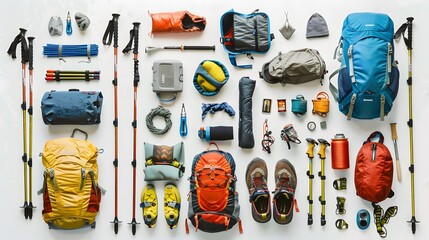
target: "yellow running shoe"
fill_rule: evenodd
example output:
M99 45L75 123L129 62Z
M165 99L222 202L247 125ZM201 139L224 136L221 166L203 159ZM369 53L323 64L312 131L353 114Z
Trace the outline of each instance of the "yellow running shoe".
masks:
M167 223L169 225L170 229L176 228L177 226L180 214L180 207L181 201L180 194L178 189L175 185L171 184L167 184L164 189L164 212Z
M157 219L158 213L158 202L156 192L154 185L150 184L149 184L143 188L141 195L141 202L140 206L143 210L143 216L145 224L150 228L151 228L155 227Z

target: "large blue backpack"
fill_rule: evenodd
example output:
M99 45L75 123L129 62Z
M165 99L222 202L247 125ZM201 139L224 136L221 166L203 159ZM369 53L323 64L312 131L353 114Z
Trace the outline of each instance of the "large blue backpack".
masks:
M385 14L371 13L354 13L347 16L343 23L342 34L340 41L335 54L341 62L341 67L330 78L330 89L333 96L338 102L340 111L347 116L348 121L352 118L363 119L371 119L380 117L381 121L389 113L391 109L398 92L398 86L399 74L394 57L394 46L393 42L394 28L393 22L389 16ZM331 79L338 72L338 89L332 84Z

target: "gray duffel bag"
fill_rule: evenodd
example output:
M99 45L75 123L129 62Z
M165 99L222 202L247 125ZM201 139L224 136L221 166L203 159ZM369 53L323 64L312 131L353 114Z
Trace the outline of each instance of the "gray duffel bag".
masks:
M325 62L317 50L306 48L304 49L295 50L284 53L280 53L269 62L264 64L260 73L260 77L270 84L281 83L283 86L288 83L291 84L300 84L316 80L320 80L321 85L325 75L327 72Z

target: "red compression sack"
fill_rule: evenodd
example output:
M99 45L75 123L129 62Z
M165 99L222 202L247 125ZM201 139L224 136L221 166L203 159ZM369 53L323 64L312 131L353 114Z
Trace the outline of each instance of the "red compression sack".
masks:
M377 203L382 201L389 197L393 197L393 191L391 190L393 178L393 164L392 157L387 147L383 144L384 138L381 132L375 131L367 139L359 151L356 159L355 174L354 179L357 195L364 199L373 203ZM373 142L370 140L376 137L380 138L378 142Z
M176 12L152 13L148 13L151 17L152 21L152 33L167 32L184 32L203 31L206 25L206 21L205 17L195 15L187 11L180 11Z

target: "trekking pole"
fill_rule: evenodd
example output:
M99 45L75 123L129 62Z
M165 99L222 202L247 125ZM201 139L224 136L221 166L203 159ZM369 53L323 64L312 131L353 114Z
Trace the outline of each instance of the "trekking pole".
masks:
M307 199L308 199L309 204L308 221L308 225L312 225L313 223L313 181L314 177L313 172L313 163L312 163L314 156L314 149L315 145L318 145L317 141L311 138L307 138L306 140L308 143L308 149L306 153L309 159L309 172L308 170L307 175L309 178L309 194Z
M209 46L189 46L182 45L178 46L173 46L155 47L150 47L150 46L145 48L145 53L149 53L154 52L160 50L179 50L183 51L188 50L210 50L215 51L215 45Z
M28 184L27 165L27 129L26 124L27 126L26 113L26 64L28 61L28 49L25 37L26 29L20 28L20 32L14 39L9 48L7 52L14 60L16 57L16 49L18 44L21 43L21 57L22 79L21 78L22 86L22 101L21 105L22 115L22 123L23 145L23 153L22 158L23 164L24 196L24 203L22 207L20 207L24 209L24 213L25 219L29 219L28 204L28 187L27 182Z
M407 17L408 35L408 41L407 45L409 62L408 75L408 80L407 80L409 96L409 120L407 123L409 127L410 143L410 165L409 169L411 176L411 190L412 212L412 217L410 221L409 221L412 225L412 233L415 234L416 229L416 225L419 221L416 220L415 213L415 196L414 173L414 161L413 138L413 128L412 105L412 21L415 19L412 17Z
M322 207L321 216L321 226L323 226L326 224L325 215L325 207L326 203L325 196L325 182L326 178L325 171L326 148L330 146L329 142L324 139L318 139L318 140L320 144L320 149L318 153L319 157L321 161L321 171L319 172L319 176L321 179L321 195L319 198Z
M412 99L412 21L415 19L412 17L408 17L406 23L402 24L400 28L396 31L395 35L395 39L399 38L402 33L402 35L408 51L408 80L407 78L409 101L409 119L407 123L409 128L410 144L410 164L409 169L411 177L411 198L412 216L410 222L412 226L412 233L415 234L416 228L416 223L420 222L416 220L415 213L415 196L414 173L414 157L413 138L413 134ZM405 37L405 32L408 28L408 35L409 36Z
M118 232L118 226L121 221L118 220L118 95L117 89L118 77L117 70L118 48L118 22L119 14L112 14L113 18L109 22L106 30L103 37L103 45L110 45L113 37L114 57L114 78L112 82L114 89L114 119L113 123L114 127L115 137L114 144L115 142L114 151L114 159L113 163L115 170L115 211L114 220L110 223L114 223L114 231L116 235Z
M30 219L32 219L33 213L33 209L34 207L32 201L32 165L33 143L33 43L34 37L28 37L28 42L29 46L28 50L29 70L29 106L28 110L29 118L29 154L28 165L29 171L28 169L29 177L29 204L25 211L27 211L26 216L27 214Z
M137 89L140 77L139 74L138 46L139 36L139 28L140 22L133 22L133 28L130 32L130 40L127 46L124 48L123 53L127 53L131 48L132 44L134 40L133 52L134 56L133 58L134 64L134 80L133 84L134 90L134 96L133 119L132 125L133 129L133 158L132 162L133 172L133 194L132 199L133 197L132 204L132 221L128 224L132 224L132 234L135 235L136 231L136 226L137 224L135 214L136 216L136 171L137 159L136 155L137 147L136 143L137 141Z
M401 182L402 178L401 168L399 158L398 148L397 143L397 138L396 123L390 123L391 128L391 132L392 140L394 144L395 155L396 163L397 177L399 182Z

